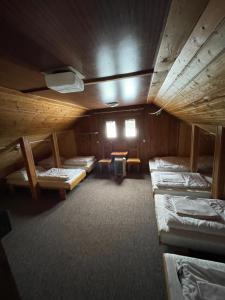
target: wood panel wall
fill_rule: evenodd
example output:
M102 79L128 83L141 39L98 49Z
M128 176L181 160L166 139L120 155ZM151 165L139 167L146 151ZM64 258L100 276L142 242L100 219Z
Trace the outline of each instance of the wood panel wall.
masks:
M5 176L16 168L21 165L22 158L21 153L13 149L4 152L4 148L12 142L22 136L28 136L32 140L46 138L52 131L61 131L73 127L77 118L85 112L84 108L75 105L32 95L26 94L0 87L0 166L0 178ZM47 155L49 152L49 146L45 143L32 144L35 158L39 155L41 157ZM71 151L74 153L75 146L72 145L73 150ZM64 152L66 148L61 147ZM69 155L69 153L63 153L65 154ZM64 141L66 137L64 136Z
M130 157L137 155L137 151L143 162L144 169L147 169L148 160L152 157L157 156L176 155L178 147L179 135L180 121L172 116L165 112L158 116L148 114L156 111L158 107L147 105L146 105L136 107L132 106L133 111L126 111L126 109L108 110L104 113L101 111L94 111L90 112L89 116L80 119L76 124L75 128L77 148L78 155L94 155L99 159L103 157L109 157L112 150L128 150ZM131 118L135 118L137 124L138 134L136 138L124 138L124 121ZM118 137L115 139L107 139L105 133L105 122L108 120L115 120L118 128Z
M209 131L215 133L217 125L225 126L225 90L224 86L225 70L225 2L221 0L198 1L190 0L179 1L173 0L168 18L166 27L158 54L155 67L155 73L152 81L148 99L158 105L165 108L168 112L188 122L197 124Z

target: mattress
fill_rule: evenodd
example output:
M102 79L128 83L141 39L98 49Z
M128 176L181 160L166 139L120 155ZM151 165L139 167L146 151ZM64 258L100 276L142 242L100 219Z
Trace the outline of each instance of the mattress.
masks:
M215 285L219 285L223 288L225 284L224 281L225 264L212 261L210 261L189 257L172 254L165 253L163 256L164 268L168 295L168 299L172 300L199 299L213 299L211 294L219 296L215 290ZM194 266L197 271L199 281L205 284L209 283L207 291L209 293L207 298L205 294L202 298L185 298L185 295L188 291L188 296L190 296L190 293L187 288L191 288L191 292L196 290L192 283L188 284L188 279L193 280L193 276L185 278L186 284L182 286L178 275L178 271L182 265L189 266ZM216 299L223 299L223 295L222 298L213 298Z
M37 163L39 167L40 166L44 168L47 169L54 167L54 160L52 156L51 156L47 158L42 160ZM61 163L62 165L65 159L64 157L60 157Z
M223 200L211 199L204 199L197 198L194 200L198 201L203 200L209 203L215 210L221 218L220 222L214 221L195 219L188 217L181 217L174 212L174 208L172 203L173 199L179 199L180 197L169 195L155 195L155 208L157 223L159 237L161 242L165 244L188 248L200 251L202 251L223 254L225 253L225 203ZM182 197L188 199L194 199L189 197Z
M76 165L66 165L65 162L62 166L62 168L71 169L82 169L86 171L88 173L90 173L94 168L95 164L95 160L93 161L88 162L86 165L80 165L82 166Z
M94 162L95 161L95 157L93 156L75 156L77 157L70 158L65 160L63 164L65 165L78 166L86 166L86 165Z
M167 157L157 157L152 160L149 161L149 164L150 172L155 171L165 171L182 172L186 172L190 171L189 164L190 166L190 158L186 157L182 157L171 156Z
M71 170L65 169L60 169L63 170L69 174L69 179L65 181L59 180L54 180L50 179L50 180L38 178L38 183L40 187L53 189L57 189L64 188L62 189L72 190L79 182L85 178L86 174L85 170L79 169L69 169ZM9 175L7 178L7 183L15 186L28 187L29 183L27 175L24 176L24 172L20 172L21 176L14 177ZM46 172L46 171L42 169L37 175Z
M151 172L152 185L154 194L160 194L183 195L188 195L192 196L210 198L211 196L211 185L209 181L202 175L198 173L184 172Z
M182 172L186 172L190 171L190 159L189 157L169 156L167 157L155 157L154 159L150 160L149 161L149 166L150 172L155 171L163 171ZM212 172L213 164L213 156L201 156L199 157L198 166L198 171L201 173L208 173Z

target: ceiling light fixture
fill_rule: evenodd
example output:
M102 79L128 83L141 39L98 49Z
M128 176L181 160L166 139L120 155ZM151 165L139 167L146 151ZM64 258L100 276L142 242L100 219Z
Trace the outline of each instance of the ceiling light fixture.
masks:
M119 105L119 102L115 101L113 102L109 102L105 104L110 107L115 107Z

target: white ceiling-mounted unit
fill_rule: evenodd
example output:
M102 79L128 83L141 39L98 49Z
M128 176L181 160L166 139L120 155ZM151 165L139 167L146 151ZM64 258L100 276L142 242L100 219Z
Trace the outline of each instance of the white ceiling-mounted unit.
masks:
M48 88L58 92L61 93L69 93L80 92L84 91L84 83L82 79L84 79L84 76L77 71L71 67L63 67L65 68L56 69L46 73L44 73L46 84Z

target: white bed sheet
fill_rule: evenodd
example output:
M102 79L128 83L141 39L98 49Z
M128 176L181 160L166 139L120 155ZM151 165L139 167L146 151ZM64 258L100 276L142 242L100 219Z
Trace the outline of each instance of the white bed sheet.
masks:
M71 169L82 169L86 171L88 173L89 173L93 170L95 165L95 161L91 161L89 162L84 166L68 165L64 164L63 163L62 168Z
M151 174L153 193L156 194L160 194L183 195L208 198L212 197L211 196L211 185L205 177L198 173L184 172L152 172Z
M182 287L179 280L177 273L178 267L181 263L192 264L193 264L202 268L206 269L213 270L216 275L216 273L220 274L220 272L225 272L225 264L216 262L189 257L166 253L163 256L165 275L166 273L166 281L168 294L168 298L171 300L182 300L184 299Z
M95 160L95 156L75 156L77 157L70 158L65 160L63 164L65 165L78 166L85 166L90 163L93 163Z
M168 195L155 195L155 208L158 230L159 237L161 242L167 244L177 246L184 247L201 251L223 254L225 253L225 223L219 222L200 220L193 219L188 217L181 217L175 214L171 205L170 199L173 199L174 196ZM203 199L209 201L215 209L215 204L217 205L216 211L225 219L224 209L225 211L225 202L221 200L209 199ZM181 223L182 224L177 226L173 226L168 225L170 222L167 221L171 219Z
M40 187L56 189L58 188L71 189L71 187L74 181L78 180L79 182L79 177L83 179L86 175L86 171L82 169L69 169L71 170L66 169L65 170L69 175L69 179L65 181L59 180L54 180L50 179L50 180L38 178L38 183ZM27 176L26 171L22 170L22 172L20 172L20 176L16 177L18 178L9 175L6 179L8 184L15 185L15 186L28 187L29 185L28 177ZM42 169L36 174L44 173L47 171Z
M190 171L189 164L190 166L190 159L187 157L170 156L168 157L156 157L152 160L149 161L149 167L151 172L154 171L163 171L182 172L186 172Z

